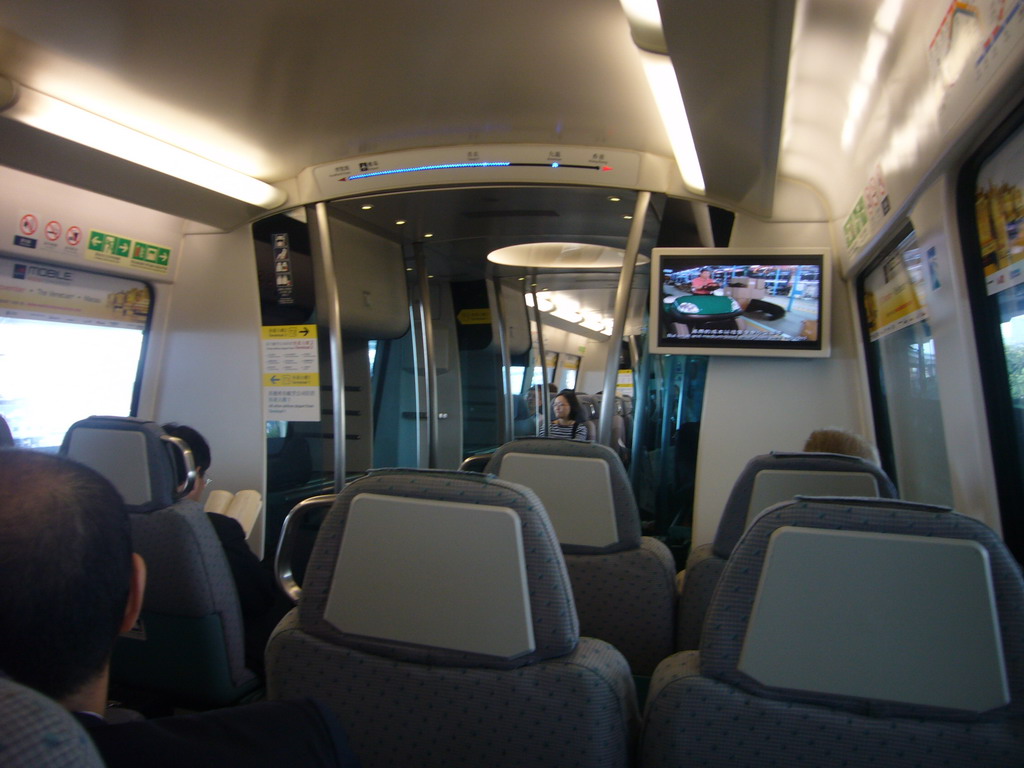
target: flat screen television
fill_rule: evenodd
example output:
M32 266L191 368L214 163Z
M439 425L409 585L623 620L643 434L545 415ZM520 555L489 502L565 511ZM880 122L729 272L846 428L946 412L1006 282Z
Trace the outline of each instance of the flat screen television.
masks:
M718 355L818 357L829 356L831 263L828 248L655 248L652 257L649 337L651 353Z

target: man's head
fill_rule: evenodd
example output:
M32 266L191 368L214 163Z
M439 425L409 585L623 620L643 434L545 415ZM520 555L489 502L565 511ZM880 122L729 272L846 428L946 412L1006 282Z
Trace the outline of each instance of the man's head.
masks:
M200 501L209 479L208 474L212 459L209 445L203 436L195 429L189 426L172 423L161 425L166 434L183 440L191 450L197 473L197 482L186 498Z
M67 700L100 678L105 686L107 666L117 634L135 621L140 606L145 573L140 560L132 554L130 527L121 496L105 478L83 465L61 457L23 450L7 449L0 452L0 667L15 679L57 700Z

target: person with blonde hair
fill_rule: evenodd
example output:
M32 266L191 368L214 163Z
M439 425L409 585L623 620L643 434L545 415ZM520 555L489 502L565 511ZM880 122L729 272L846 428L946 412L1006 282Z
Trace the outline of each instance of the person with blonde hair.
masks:
M869 441L857 434L845 429L834 427L830 427L813 431L809 436L803 448L804 452L818 452L850 455L862 458L876 464L881 464L876 448Z

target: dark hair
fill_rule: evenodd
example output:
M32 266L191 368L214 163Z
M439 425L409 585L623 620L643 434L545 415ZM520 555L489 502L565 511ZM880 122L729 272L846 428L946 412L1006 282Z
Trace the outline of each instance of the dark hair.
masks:
M560 396L565 398L569 404L570 410L568 418L573 421L586 421L583 417L582 408L574 390L564 389L556 394L554 399Z
M6 449L0 459L0 655L0 668L18 681L57 700L74 693L100 673L109 658L124 616L132 570L132 546L129 520L120 494L107 480L88 467L61 457L20 449Z
M0 448L13 447L15 443L12 433L7 422L1 414L0 417Z
M197 471L202 476L211 466L211 453L208 443L198 431L191 427L174 423L168 423L161 426L165 433L173 437L179 438L187 444L192 452Z

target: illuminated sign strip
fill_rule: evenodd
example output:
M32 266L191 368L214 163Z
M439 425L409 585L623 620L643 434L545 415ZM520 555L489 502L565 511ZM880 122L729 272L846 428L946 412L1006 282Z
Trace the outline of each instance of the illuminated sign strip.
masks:
M354 180L375 177L411 173L425 171L470 168L511 167L530 167L571 168L587 170L604 171L613 170L610 166L564 164L559 162L541 163L516 163L505 161L503 162L474 162L439 164L387 170L367 172L351 175L344 180Z

